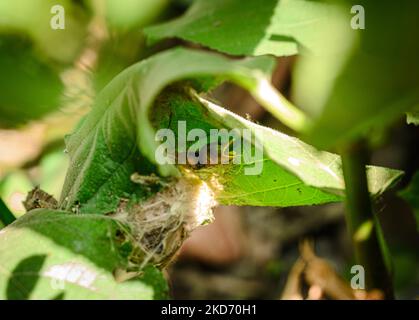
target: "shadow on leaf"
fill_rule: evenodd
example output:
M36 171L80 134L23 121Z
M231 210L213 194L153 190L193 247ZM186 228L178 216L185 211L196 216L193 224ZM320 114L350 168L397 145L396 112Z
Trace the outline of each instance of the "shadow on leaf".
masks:
M7 285L6 295L8 300L25 300L30 298L30 294L34 289L39 279L39 273L43 266L47 255L33 255L21 261L12 272Z

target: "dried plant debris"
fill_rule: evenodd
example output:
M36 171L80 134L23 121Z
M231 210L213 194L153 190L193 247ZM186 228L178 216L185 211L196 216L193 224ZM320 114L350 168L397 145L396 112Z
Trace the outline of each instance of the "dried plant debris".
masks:
M191 173L171 182L166 182L160 191L145 201L134 204L127 200L122 200L116 212L112 217L131 227L130 234L136 247L131 255L130 260L141 269L149 263L159 267L165 267L173 258L185 240L196 227L210 223L213 219L212 209L217 205L213 190L203 181ZM157 183L156 177L152 177L152 184Z
M340 277L326 259L318 258L314 252L312 244L308 241L303 241L300 247L301 256L294 265L290 272L288 279L281 297L284 300L300 300L304 299L315 300L327 299L342 300L364 300L369 299L374 300L383 299L383 293L377 290L366 291L364 290L353 290L345 280Z
M56 199L52 196L39 188L39 186L36 186L35 188L28 193L27 197L23 203L24 206L27 212L31 211L31 210L43 208L48 209L55 209L58 207L58 203Z

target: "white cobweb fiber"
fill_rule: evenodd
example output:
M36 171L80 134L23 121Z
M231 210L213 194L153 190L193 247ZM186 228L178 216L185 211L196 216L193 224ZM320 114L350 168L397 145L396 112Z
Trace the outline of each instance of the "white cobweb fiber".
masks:
M184 241L195 228L213 221L213 209L217 204L214 193L206 183L198 178L193 176L188 176L179 179L168 184L165 188L142 203L133 205L129 205L125 202L121 202L120 206L113 217L129 225L136 244L139 248L141 252L140 259L141 268L150 263L156 266L163 267L167 265L172 259Z

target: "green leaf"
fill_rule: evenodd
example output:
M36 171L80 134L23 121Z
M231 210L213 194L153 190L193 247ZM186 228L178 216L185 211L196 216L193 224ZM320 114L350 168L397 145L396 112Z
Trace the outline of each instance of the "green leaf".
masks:
M166 297L167 287L161 273L152 267L147 267L144 271L142 276L120 283L116 282L113 275L114 271L119 268L127 268L128 263L127 256L130 252L124 249L125 245L117 240L117 232L126 232L121 224L110 218L103 215L75 215L64 212L41 209L28 213L14 223L0 231L0 299L134 299L160 299Z
M348 143L363 137L367 137L372 130L381 130L402 116L419 102L419 63L417 58L419 54L419 44L412 30L419 30L419 1L407 0L396 1L386 0L378 1L346 1L338 17L341 27L332 30L319 28L315 31L322 35L319 44L324 47L324 53L317 55L308 54L300 57L294 73L294 95L296 104L312 115L314 122L306 132L306 141L320 148L327 148ZM363 5L365 13L365 29L351 29L351 20L356 15L351 13L351 4Z
M303 50L316 52L323 49L317 43L322 35L316 31L320 28L328 28L333 30L333 22L330 18L333 7L319 2L300 0L286 1L266 0L262 3L257 0L214 0L210 1L204 0L196 0L184 15L174 20L146 28L144 33L148 36L150 45L161 39L175 37L200 44L215 50L235 55L259 55L270 54L278 56L294 55Z
M176 37L227 53L238 55L254 55L271 54L279 56L301 53L301 57L296 64L293 87L296 104L308 112L314 119L314 123L304 130L307 141L323 149L368 135L371 129L380 129L387 126L419 102L419 64L416 58L419 54L419 45L411 31L419 29L417 15L419 4L414 0L404 0L397 2L386 0L379 3L370 1L343 1L332 3L327 1L281 0L264 1L262 6L259 1L219 0L213 1L197 0L184 15L174 20L144 29L150 44L165 38ZM351 5L362 5L365 9L366 30L353 30L350 23L356 14L351 13Z
M34 0L32 1L0 1L0 126L9 127L17 126L31 120L37 119L58 108L61 104L64 85L60 74L66 68L70 68L84 46L88 20L87 14L82 10L81 6L69 0ZM51 21L57 17L57 12L52 13L53 7L59 5L64 10L64 16L61 20L64 24L64 29L55 30L51 26Z
M403 190L399 192L399 195L405 200L409 203L414 213L415 218L417 226L417 230L419 231L419 172L417 172L413 177L409 185Z
M88 17L80 5L73 1L69 0L34 0L30 1L0 1L0 34L13 35L17 35L22 38L30 39L40 56L50 59L54 61L67 64L73 62L79 53L84 44L88 20ZM64 25L64 29L55 30L50 25L52 18L57 16L57 12L52 13L52 8L59 4L64 10Z
M345 191L345 186L341 166L341 160L338 155L318 150L296 138L284 134L266 127L255 124L232 113L212 103L201 99L210 112L211 116L219 121L227 128L243 128L250 129L255 137L263 143L264 161L263 172L259 175L245 175L245 167L254 164L238 165L233 165L223 171L225 180L223 190L219 197L219 201L224 204L278 206L287 206L310 205L337 201L341 201ZM370 166L366 166L370 193L376 197L381 194L401 178L401 171Z
M262 139L266 134L264 171L261 176L245 177L242 166L216 166L207 170L217 170L224 191L219 194L218 200L223 203L283 206L317 204L340 200L344 189L338 156L316 150L296 139L267 128L256 125L188 93L190 86L205 88L199 80L217 79L228 80L246 88L255 98L288 121L303 121L298 110L288 108L279 94L270 84L263 72L270 63L270 59L261 57L256 59L231 60L215 54L183 49L174 49L159 54L130 67L115 78L99 95L92 110L77 130L67 140L67 148L71 161L61 200L60 208L88 213L108 213L114 211L122 198L145 199L157 191L134 184L129 177L135 172L145 175L155 173L163 175L180 175L174 165L156 165L155 151L159 144L155 140L156 129L176 124L181 120L186 120L189 128L200 128L208 131L212 128L250 128ZM399 171L373 167L369 171L370 189L373 194L379 194L401 177ZM176 82L180 84L163 90L168 86Z
M179 121L186 121L186 131L197 128L203 129L209 137L212 129L247 129L251 131L253 140L257 139L263 146L263 169L261 173L256 175L249 175L244 171L256 166L257 160L243 164L227 164L213 165L194 171L204 180L210 180L214 175L220 178L218 182L222 187L217 194L217 200L222 204L266 206L288 206L309 205L340 201L344 195L344 183L341 168L341 161L339 156L331 153L319 151L298 139L249 121L199 96L195 96L195 100L181 94L167 93L165 98L166 102L155 108L154 117L160 119L157 124L158 128L168 128L177 134L177 125ZM370 192L377 196L394 184L400 177L400 171L368 166L367 169ZM254 154L254 150L245 149L247 145L243 144L242 156L245 152Z
M28 42L17 37L5 36L0 36L0 115L0 126L11 127L40 117L57 108L60 103L60 98L63 88L63 84L56 70L35 54L32 45Z

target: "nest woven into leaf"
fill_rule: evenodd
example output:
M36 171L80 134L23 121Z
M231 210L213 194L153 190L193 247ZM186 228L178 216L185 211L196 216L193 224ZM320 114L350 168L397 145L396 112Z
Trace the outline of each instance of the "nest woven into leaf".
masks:
M207 184L194 176L181 178L168 184L165 188L144 202L139 204L129 205L126 201L121 203L114 217L124 223L131 227L131 233L139 250L133 258L134 262L142 267L149 263L161 267L166 266L172 259L184 241L196 227L212 222L213 218L212 210L217 204L215 200L213 191L209 188Z

